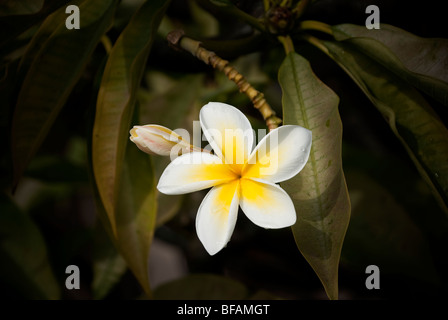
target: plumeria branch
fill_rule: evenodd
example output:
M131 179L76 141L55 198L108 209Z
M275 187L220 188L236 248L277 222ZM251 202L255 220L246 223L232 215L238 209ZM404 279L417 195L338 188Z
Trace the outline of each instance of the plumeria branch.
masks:
M204 48L201 43L184 35L183 31L177 30L168 34L167 38L170 44L177 48L182 49L190 53L205 63L222 72L232 81L237 85L240 91L248 96L256 109L258 109L266 123L266 124L270 131L276 128L281 124L282 120L276 116L275 111L270 106L264 97L263 93L256 90L235 68L230 65L228 61L221 58L215 53Z

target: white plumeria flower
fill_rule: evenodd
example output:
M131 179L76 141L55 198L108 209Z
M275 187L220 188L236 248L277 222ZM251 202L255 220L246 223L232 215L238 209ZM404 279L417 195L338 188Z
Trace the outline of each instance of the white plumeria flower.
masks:
M253 148L255 138L250 122L242 112L232 106L222 103L210 102L200 110L200 123L205 136L213 149L214 153L196 152L187 153L173 160L164 170L157 187L159 191L165 194L184 194L212 187L203 200L198 210L196 221L196 230L200 240L209 254L213 255L220 251L229 241L236 223L239 205L248 218L258 226L266 228L281 228L293 225L296 221L295 209L291 198L277 183L290 179L300 172L307 162L310 152L312 136L310 131L300 126L286 125L273 130L261 140L257 146Z

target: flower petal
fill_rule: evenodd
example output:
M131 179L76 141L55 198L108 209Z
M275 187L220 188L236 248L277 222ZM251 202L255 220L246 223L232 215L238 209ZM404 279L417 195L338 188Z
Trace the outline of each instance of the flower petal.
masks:
M253 147L254 141L254 134L250 122L244 114L233 106L227 104L215 102L211 102L201 108L200 115L200 123L205 136L213 149L216 155L224 159L229 164L243 165L247 159Z
M272 229L287 227L293 225L296 221L296 212L292 201L288 194L283 189L277 185L272 183L243 178L240 181L240 205L243 211L250 220L257 225L266 228L274 228Z
M308 160L311 148L312 138L312 134L310 130L296 125L285 125L273 130L261 140L249 157L248 162L243 169L242 175L247 178L252 178L261 179L276 183L287 180L293 177L301 171Z
M208 193L200 205L196 219L196 230L200 240L209 254L213 255L220 251L229 241L233 232L236 223L238 211L238 179L233 181L213 187Z
M230 169L228 165L224 164L221 159L214 155L202 152L192 152L181 156L173 160L165 169L161 176L157 187L159 191L165 194L182 194L196 191L204 189L226 182L236 179L235 175Z

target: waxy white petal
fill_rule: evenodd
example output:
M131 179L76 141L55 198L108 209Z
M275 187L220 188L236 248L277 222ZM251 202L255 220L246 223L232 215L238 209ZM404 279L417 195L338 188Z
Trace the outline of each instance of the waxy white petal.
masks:
M254 133L250 123L246 116L240 111L234 107L224 103L210 102L201 109L200 114L200 123L205 136L213 149L216 155L223 158L229 164L243 165L247 159L252 150L254 142Z
M199 238L205 248L210 255L214 255L226 246L231 237L236 223L239 205L238 204L238 179L231 182L213 187L207 194L200 205L196 219L196 230Z
M161 176L157 187L159 191L165 194L181 194L188 193L204 189L233 180L237 177L230 169L228 165L224 164L220 158L211 154L200 152L192 152L181 156L172 161L165 169Z
M293 177L301 171L307 162L311 150L312 134L310 130L299 126L291 125L285 125L273 130L261 140L249 157L248 162L244 168L242 174L244 177L261 179L276 183L287 180Z
M272 183L242 178L244 179L240 179L240 206L247 217L255 224L261 227L274 229L287 227L293 225L296 221L296 212L292 201L288 194L283 189L277 185Z

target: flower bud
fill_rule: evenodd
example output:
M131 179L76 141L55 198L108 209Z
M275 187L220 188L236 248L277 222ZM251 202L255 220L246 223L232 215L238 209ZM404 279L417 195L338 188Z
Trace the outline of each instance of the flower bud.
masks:
M165 156L173 155L173 151L177 155L187 152L194 151L199 151L201 150L191 145L179 135L173 131L165 127L158 125L146 125L142 126L134 126L130 131L130 140L136 144L139 149L146 153L154 155L155 154Z

